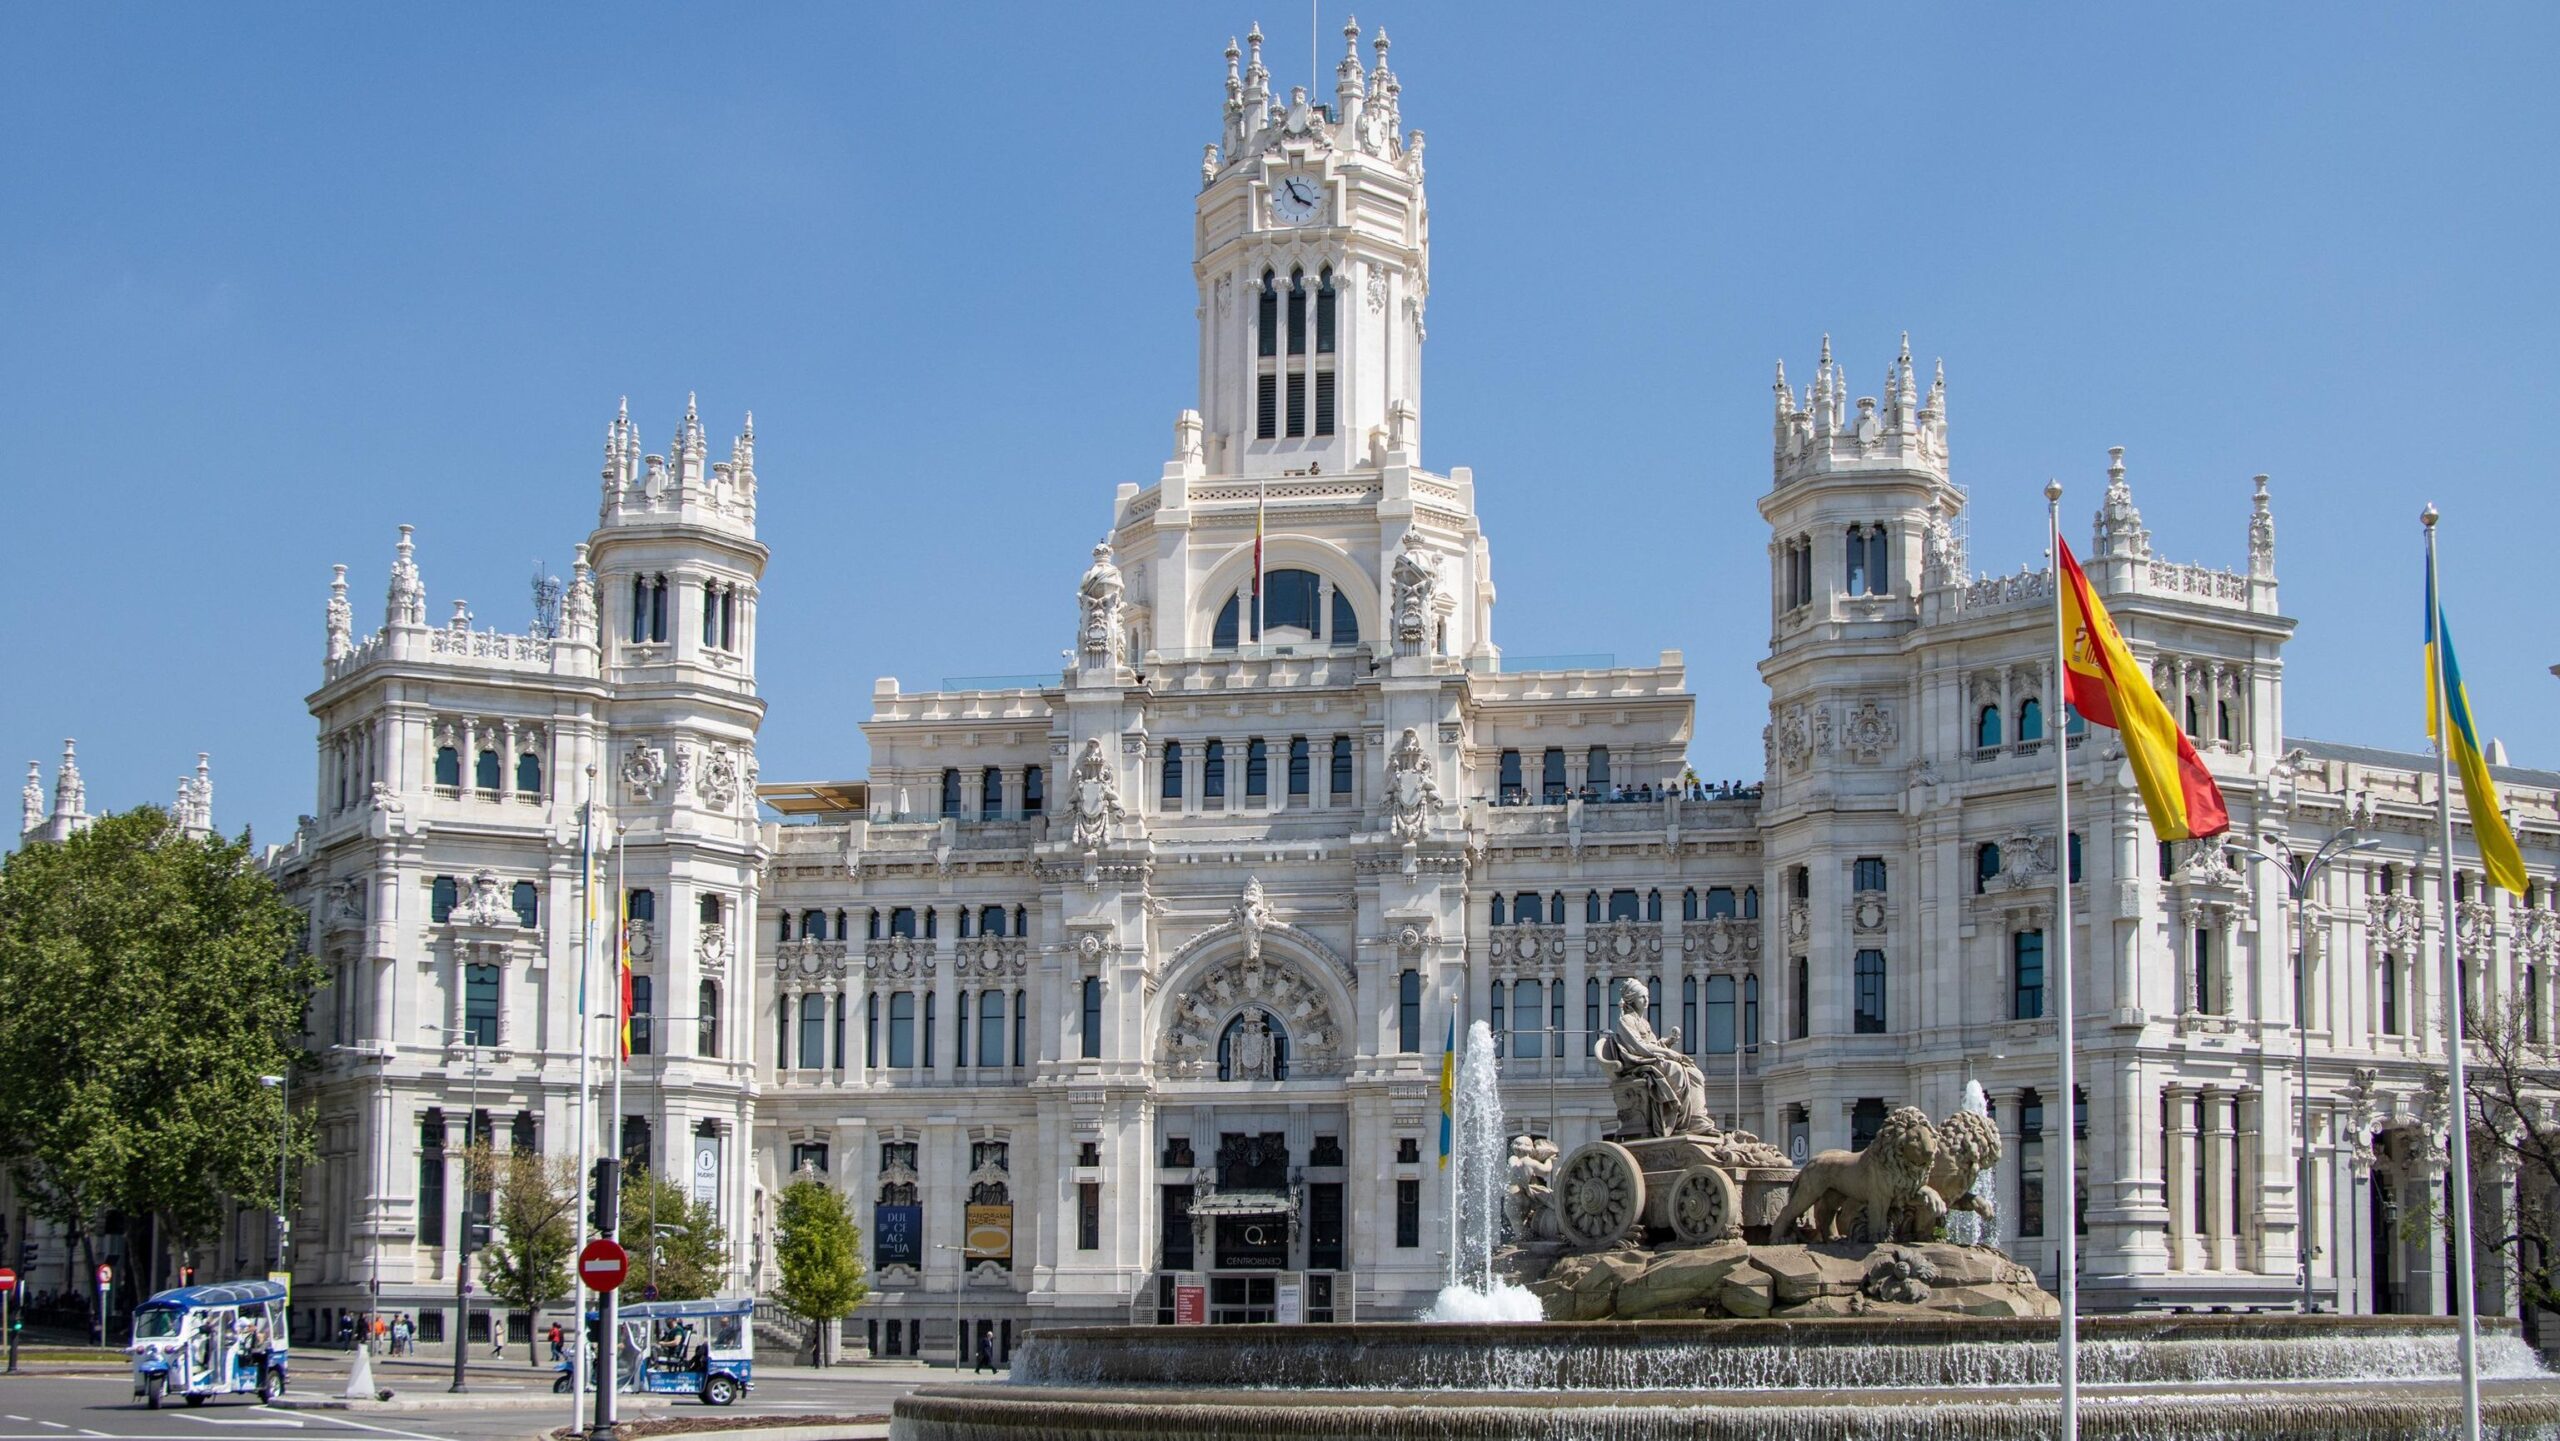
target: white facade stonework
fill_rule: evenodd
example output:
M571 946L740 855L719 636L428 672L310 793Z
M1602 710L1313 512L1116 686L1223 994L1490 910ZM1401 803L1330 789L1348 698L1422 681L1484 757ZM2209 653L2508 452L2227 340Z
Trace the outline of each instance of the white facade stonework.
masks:
M1041 1321L1158 1319L1180 1274L1205 1273L1215 1317L1265 1319L1291 1280L1306 1317L1409 1315L1442 1284L1449 1185L1436 1163L1440 1051L1453 1026L1498 1021L1511 1120L1571 1147L1615 1127L1608 1084L1585 1053L1621 979L1641 979L1708 1072L1711 1109L1791 1150L1835 1147L1898 1104L1944 1114L1979 1080L2004 1136L2001 1237L2050 1280L2067 1191L2042 1175L2069 1104L2053 1090L2055 1026L2035 983L2060 882L2071 885L2087 1174L2083 1295L2093 1308L2287 1301L2307 1237L2319 1288L2348 1311L2445 1309L2441 1248L2396 1227L2443 1173L2429 761L2288 737L2272 517L2264 478L2232 499L2246 564L2221 570L2155 556L2121 457L2070 493L2094 509L2086 569L2222 786L2241 838L2303 854L2350 822L2384 842L2327 873L2309 911L2313 1193L2298 1194L2291 908L2271 867L2153 841L2113 733L2069 737L2073 835L2055 835L2052 571L1971 572L1942 375L1923 383L1906 344L1868 397L1824 346L1807 388L1778 377L1773 418L1765 780L1703 785L1686 768L1695 702L1679 651L1648 665L1505 663L1473 472L1423 466L1421 376L1429 247L1421 132L1406 130L1383 33L1364 64L1354 29L1330 104L1273 95L1258 41L1229 53L1225 120L1195 201L1200 393L1153 480L1119 486L1091 565L1052 621L1073 658L1055 679L996 689L875 692L867 780L762 787L779 819L758 820L753 427L713 466L690 408L668 457L643 457L627 418L610 430L603 509L551 635L432 622L405 527L379 632L356 637L342 574L331 596L319 719L319 805L278 861L333 983L314 1005L324 1142L296 1235L297 1304L359 1308L378 1260L383 1306L426 1313L450 1304L459 1182L425 1215L435 1126L458 1148L472 1080L447 1028L491 1031L476 1109L565 1147L575 1102L579 806L600 800L655 911L641 932L658 1023L625 1088L661 1167L709 1152L738 1286L769 1286L773 1193L804 1170L852 1194L876 1268L853 1334L882 1351L948 1350L955 1309L998 1341ZM2476 1003L2528 995L2553 1027L2560 774L2508 769L2500 774L2536 885L2527 903L2469 882L2459 913Z

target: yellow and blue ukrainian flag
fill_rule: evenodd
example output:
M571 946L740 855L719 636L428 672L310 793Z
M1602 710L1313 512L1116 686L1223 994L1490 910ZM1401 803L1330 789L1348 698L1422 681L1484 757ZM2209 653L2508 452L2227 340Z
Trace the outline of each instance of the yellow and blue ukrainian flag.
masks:
M1452 1148L1455 1055L1454 1048L1454 1008L1448 1024L1440 1080L1439 1166L1444 1171L1449 1164Z
M2504 817L2495 783L2482 750L2461 679L2453 639L2443 617L2432 550L2426 561L2425 659L2429 689L2428 728L2430 739L2449 747L2448 758L2459 776L2485 870L2491 883L2521 896L2526 890L2526 873L2518 844ZM2439 730L2440 714L2445 722L2442 735Z

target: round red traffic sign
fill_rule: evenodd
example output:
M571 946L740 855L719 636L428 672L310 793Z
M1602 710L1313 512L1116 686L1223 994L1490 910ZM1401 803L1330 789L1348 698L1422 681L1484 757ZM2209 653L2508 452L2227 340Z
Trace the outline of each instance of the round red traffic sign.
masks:
M17 1284L17 1276L14 1270L0 1268L0 1292L4 1292L14 1290Z
M108 1264L99 1264L96 1268L96 1281L99 1288L103 1290L109 1286L112 1276L112 1267Z
M592 1240L583 1248L578 1257L578 1272L581 1282L591 1290L599 1292L613 1291L621 1285L627 1275L628 1259L626 1251L614 1239L599 1237Z

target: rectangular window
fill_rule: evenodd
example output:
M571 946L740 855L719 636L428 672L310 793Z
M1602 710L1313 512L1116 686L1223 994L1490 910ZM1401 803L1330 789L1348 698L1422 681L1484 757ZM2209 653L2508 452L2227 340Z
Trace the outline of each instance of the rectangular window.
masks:
M1631 889L1617 889L1610 893L1607 904L1607 919L1611 921L1623 920L1631 922L1640 919L1640 903L1637 893Z
M1293 371L1286 378L1286 435L1292 438L1303 437L1306 432L1306 375L1302 372Z
M1887 890L1885 861L1877 857L1860 857L1855 861L1853 869L1853 890L1860 893L1882 893Z
M1566 795L1566 774L1564 753L1561 748L1549 747L1544 750L1542 757L1542 799L1548 803L1560 803Z
M2043 1110L2040 1098L2035 1092L2026 1092L2019 1103L2020 1169L2019 1219L2018 1234L2023 1238L2042 1237L2045 1233L2044 1173L2042 1140Z
M1225 795L1226 779L1225 754L1222 740L1212 740L1207 742L1204 754L1204 767L1202 793L1204 799L1222 802Z
M1315 391L1315 409L1314 434L1321 437L1335 434L1336 376L1331 370L1318 371L1314 377Z
M1706 980L1706 1027L1703 1039L1708 1054L1729 1054L1734 1048L1734 1007L1735 979L1728 975L1715 975Z
M469 965L464 968L465 979L464 1033L467 1043L494 1048L498 1040L502 968L496 965Z
M1095 1182L1082 1182L1078 1186L1077 1248L1082 1251L1093 1251L1099 1249L1100 1185Z
M796 1175L804 1170L824 1175L830 1169L830 1154L828 1145L824 1143L793 1143L790 1152L791 1172Z
M1005 993L1000 990L990 990L982 993L979 1004L977 1064L982 1067L1001 1066L1005 1053Z
M654 1045L654 986L650 977L634 975L628 981L630 1000L629 1031L629 1050L634 1055L652 1054Z
M1345 1259L1344 1188L1341 1183L1311 1183L1308 1189L1308 1265L1311 1270L1341 1270Z
M420 1128L421 1146L419 1195L417 1219L419 1244L440 1247L445 1241L445 1186L446 1182L445 1121L441 1110L428 1110L422 1117Z
M1287 299L1287 352L1292 355L1303 355L1306 351L1306 322L1307 296L1302 280L1293 280Z
M1081 1056L1085 1058L1100 1058L1102 1054L1102 981L1097 977L1088 977L1083 980L1082 1002Z
M1026 991L1017 988L1014 993L1013 1066L1020 1067L1025 1064L1027 1044L1027 1016Z
M1195 1262L1194 1236L1190 1213L1195 1188L1190 1185L1166 1185L1161 1187L1160 1218L1160 1270L1177 1271L1193 1269ZM1175 1280L1169 1276L1161 1279L1169 1287Z
M1607 745L1591 746L1586 753L1586 785L1595 791L1605 793L1610 784L1610 753Z
M1883 1034L1886 1030L1886 971L1883 951L1867 949L1857 952L1854 963L1855 1003L1853 1034Z
M1289 744L1287 767L1287 794L1292 798L1308 797L1311 789L1311 753L1309 741L1304 737L1293 737Z
M1401 1179L1396 1182L1396 1248L1417 1248L1420 1244L1420 1182L1415 1179Z
M1521 757L1517 750L1507 749L1500 753L1498 777L1498 800L1503 803L1515 803L1523 797L1524 787Z
M923 1015L920 1030L922 1045L921 1067L931 1070L935 1062L937 995L929 991L923 995Z
M2013 1019L2040 1019L2044 1014L2044 940L2041 931L2018 932L2013 938Z
M1511 1018L1514 1030L1509 1054L1522 1059L1540 1059L1543 1054L1543 1032L1546 1008L1542 985L1539 981L1523 979L1513 987Z
M1399 1052L1409 1054L1420 1053L1422 1046L1422 992L1421 977L1418 970L1408 969L1401 972L1399 979Z
M958 993L955 1009L955 1067L966 1069L969 1065L969 1047L970 993L964 990ZM964 922L967 913L963 910Z
M913 1068L915 1064L915 1039L916 999L913 991L899 991L891 994L889 1004L889 1030L888 1065L892 1068Z
M1336 349L1336 292L1329 271L1316 293L1316 349L1319 354L1333 354Z
M1267 799L1269 792L1267 743L1257 736L1249 741L1246 771L1246 794L1249 799Z
M1792 983L1790 1001L1790 1031L1792 1039L1806 1039L1810 1034L1809 967L1806 957L1798 956L1791 959Z
M1257 386L1256 433L1257 439L1269 440L1277 437L1277 398L1278 376L1266 371L1258 377Z
M2400 1035L2399 1012L2399 965L2396 957L2386 956L2382 961L2380 984L2380 1022L2382 1032L2387 1035Z
M879 993L873 992L867 997L865 1031L865 1063L867 1067L876 1068L880 1065L880 1017L881 999Z
M1347 797L1353 789L1352 748L1349 736L1338 736L1333 739L1329 780L1330 794L1336 798Z
M805 1069L821 1069L826 1063L825 1039L827 999L822 994L806 994L800 1000L799 1065Z
M1760 1041L1760 977L1755 974L1748 974L1743 979L1742 1044L1756 1051Z

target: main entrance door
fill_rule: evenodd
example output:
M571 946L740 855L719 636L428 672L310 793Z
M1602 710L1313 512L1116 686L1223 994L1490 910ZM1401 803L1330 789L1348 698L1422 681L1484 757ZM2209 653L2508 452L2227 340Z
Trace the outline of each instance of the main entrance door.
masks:
M1276 1321L1276 1277L1268 1275L1226 1276L1213 1275L1210 1280L1210 1324L1268 1324Z

